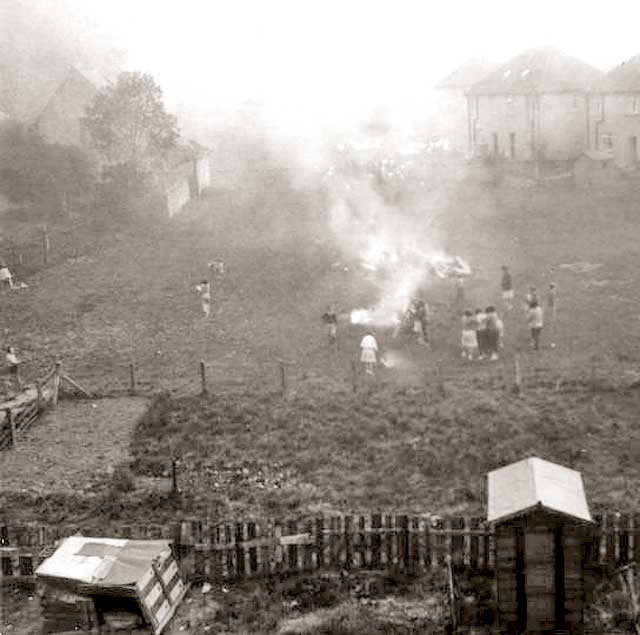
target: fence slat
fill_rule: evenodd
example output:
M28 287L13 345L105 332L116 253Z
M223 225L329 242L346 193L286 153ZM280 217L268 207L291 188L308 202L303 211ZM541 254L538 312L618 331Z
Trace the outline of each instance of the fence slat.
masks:
M382 538L381 534L382 526L382 518L381 514L377 513L371 515L371 527L372 531L371 540L371 557L370 564L373 569L379 569L381 566L381 552Z
M401 570L406 571L410 568L409 557L409 519L407 515L399 515L396 519L398 530L397 539L398 537L398 559Z
M391 568L395 564L394 555L394 548L395 544L393 528L393 518L389 515L385 515L385 556L386 554L385 563L386 567Z
M420 536L420 519L414 515L410 520L409 537L410 542L409 547L409 561L410 565L409 568L413 573L421 569L420 557L419 540Z
M350 514L344 517L344 540L345 560L344 565L347 572L353 568L353 540L354 536L353 531L353 518Z
M325 555L324 548L325 550L324 539L324 517L316 517L315 522L315 537L316 559L316 564L317 568L322 568L325 564Z

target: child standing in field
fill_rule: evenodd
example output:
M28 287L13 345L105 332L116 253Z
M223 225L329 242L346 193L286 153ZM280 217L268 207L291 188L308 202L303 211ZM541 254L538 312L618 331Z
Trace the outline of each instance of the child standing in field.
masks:
M374 375L374 368L377 361L378 346L372 331L367 331L361 342L360 347L361 351L360 360L364 366L366 374Z
M13 288L13 282L12 275L6 263L2 262L0 265L0 285L6 287Z
M322 316L322 320L325 325L329 344L331 346L335 345L337 340L337 317L335 305L331 304L327 306L325 313Z
M536 286L530 285L528 291L525 297L525 311L528 311L531 305L534 301L537 303L539 302L537 292Z
M494 361L498 360L499 337L498 316L494 307L490 306L485 309L486 321L486 329L485 333L486 351L489 356L490 361Z
M199 285L196 286L196 289L200 295L201 303L201 307L205 318L209 318L210 314L211 296L210 289L210 285L208 280L202 280Z
M428 344L429 338L428 327L430 312L428 305L423 300L417 300L415 304L413 331L418 340L421 344Z
M513 305L514 293L513 288L512 277L507 266L503 264L502 269L502 278L501 282L502 296L503 302L507 311L511 311Z
M15 382L18 389L22 384L19 371L20 360L18 358L13 347L9 346L6 350L6 361L10 375Z
M225 263L223 259L218 257L208 263L209 268L213 273L215 275L221 278L224 278L225 272Z
M465 310L462 320L462 336L461 338L462 354L463 359L473 360L477 356L478 350L478 343L476 329L476 321L471 310Z
M504 347L504 323L500 316L496 314L496 324L498 335L498 351L502 350Z
M535 351L539 350L540 335L543 327L543 311L537 300L533 300L530 304L527 317L528 324L531 333L532 345Z
M487 317L485 312L478 308L475 311L476 333L478 348L478 359L482 361L485 357L487 347L486 344L486 323Z

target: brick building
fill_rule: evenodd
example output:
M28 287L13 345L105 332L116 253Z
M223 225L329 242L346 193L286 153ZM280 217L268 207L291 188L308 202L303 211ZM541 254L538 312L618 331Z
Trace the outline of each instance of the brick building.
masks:
M447 141L451 150L467 153L471 150L469 143L467 101L466 92L475 84L490 74L498 66L481 59L472 58L443 79L440 83L436 85L437 113L432 122L432 133L440 139Z
M622 167L634 167L640 165L640 150L638 140L640 136L640 54L613 69L605 75L589 99L588 134L590 148L597 151L610 152L615 164Z
M517 56L471 87L467 92L469 142L472 154L505 158L517 161L547 160L560 161L575 159L588 147L587 125L588 93L602 77L601 71L581 61L549 48L531 50Z

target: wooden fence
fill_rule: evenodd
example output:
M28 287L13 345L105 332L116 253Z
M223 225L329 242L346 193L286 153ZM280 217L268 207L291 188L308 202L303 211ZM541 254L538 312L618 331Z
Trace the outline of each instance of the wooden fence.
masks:
M57 403L60 383L60 363L57 363L42 381L36 382L35 386L27 388L13 398L0 404L0 451L11 449L16 446L18 434L27 430L48 407Z
M456 568L491 572L496 564L493 533L482 518L457 516L444 518L401 514L374 514L326 516L290 521L259 521L224 523L205 523L198 521L186 521L165 525L129 525L110 533L110 537L171 540L180 559L184 575L191 580L261 577L319 570L392 570L415 574L443 567L449 559ZM3 577L30 576L43 558L50 555L57 540L81 531L81 527L22 526L10 528L0 526L0 569ZM595 565L614 568L640 559L640 514L610 514L595 517L593 536L592 561Z

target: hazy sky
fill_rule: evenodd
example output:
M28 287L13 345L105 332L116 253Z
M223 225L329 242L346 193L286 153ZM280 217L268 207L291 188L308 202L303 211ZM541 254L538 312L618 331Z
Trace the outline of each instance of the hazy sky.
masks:
M436 0L381 2L350 0L230 0L226 3L215 0L31 0L54 15L61 8L83 18L128 51L130 67L151 72L164 89L169 103L187 103L204 111L252 98L265 100L295 118L326 121L366 111L381 103L407 110L422 109L432 85L471 56L483 56L499 62L526 48L550 44L597 66L608 68L640 52L638 33L639 0L598 2L567 0Z

